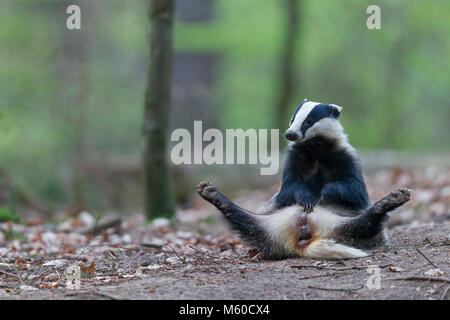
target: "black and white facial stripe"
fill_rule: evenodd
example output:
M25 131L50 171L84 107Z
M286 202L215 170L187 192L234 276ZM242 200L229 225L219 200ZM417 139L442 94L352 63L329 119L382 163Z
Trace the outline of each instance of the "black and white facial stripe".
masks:
M309 101L306 98L297 108L293 114L290 121L289 125L291 125L293 122L298 112L303 105L307 102Z
M340 126L337 120L342 109L341 107L333 104L324 104L305 100L295 111L290 122L290 126L286 132L286 138L291 141L300 142L308 139L320 134L326 135L331 132L339 128Z

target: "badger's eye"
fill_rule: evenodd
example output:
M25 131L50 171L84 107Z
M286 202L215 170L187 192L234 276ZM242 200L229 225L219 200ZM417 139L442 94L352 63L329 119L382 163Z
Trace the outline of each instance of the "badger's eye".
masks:
M305 124L309 126L310 124L311 126L312 122L310 119L306 119L308 120L305 120Z

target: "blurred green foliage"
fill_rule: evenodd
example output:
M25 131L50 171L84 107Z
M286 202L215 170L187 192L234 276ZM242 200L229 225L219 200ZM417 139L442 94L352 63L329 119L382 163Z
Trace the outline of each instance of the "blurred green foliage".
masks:
M148 49L147 1L102 0L98 1L26 1L4 0L0 2L0 152L0 165L16 183L35 190L42 198L58 203L73 202L73 182L77 173L77 157L83 144L83 157L92 153L139 156ZM301 0L300 9L300 28L295 69L296 79L292 110L305 98L315 101L335 103L344 106L342 121L353 144L360 149L399 149L420 152L448 152L450 148L450 58L450 2L445 0L391 1L377 1L381 8L382 30L366 29L366 7L373 2L364 0L330 1ZM174 30L174 44L177 51L218 53L222 58L214 99L221 126L225 128L271 128L273 123L280 54L285 16L283 0L216 0L215 5L215 20L199 23L176 22ZM67 5L77 3L81 5L83 38L77 40L77 31L66 30L65 23ZM88 195L90 203L98 202L98 194L92 187ZM69 46L73 41L81 41L83 47Z
M1 207L0 208L0 222L4 222L9 221L13 222L20 223L21 221L20 217L13 211L9 209Z

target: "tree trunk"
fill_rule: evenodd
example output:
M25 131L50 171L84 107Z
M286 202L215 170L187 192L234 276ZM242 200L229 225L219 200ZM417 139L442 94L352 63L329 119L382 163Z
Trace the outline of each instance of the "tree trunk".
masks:
M280 129L282 134L287 127L286 119L287 117L287 112L292 95L294 83L295 57L296 41L298 33L298 23L299 19L298 14L298 8L299 0L285 0L285 12L287 16L285 28L285 37L280 58L280 69L279 86L275 109L276 114L275 118L276 120L275 127ZM281 135L282 140L283 135Z
M148 81L145 99L145 117L143 130L145 143L143 161L145 191L144 195L145 211L148 219L160 216L170 216L174 214L174 209L171 189L167 154L170 105L171 73L172 65L172 33L174 6L174 0L150 0L150 59L148 71Z

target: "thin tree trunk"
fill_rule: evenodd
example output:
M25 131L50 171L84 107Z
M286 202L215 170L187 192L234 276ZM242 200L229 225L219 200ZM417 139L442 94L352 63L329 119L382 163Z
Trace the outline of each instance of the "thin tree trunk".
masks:
M287 126L286 120L287 116L287 112L292 95L294 80L296 41L298 33L299 16L298 11L299 0L285 0L285 12L287 16L285 28L285 37L280 58L280 77L278 93L275 108L276 115L275 120L275 126L283 133Z
M148 71L148 83L145 100L145 121L143 129L145 142L144 151L144 161L143 165L145 190L144 197L146 215L149 219L160 216L171 216L174 212L173 201L170 183L169 169L167 155L171 80L172 58L172 33L174 6L174 0L150 0L150 59Z

